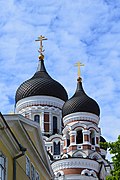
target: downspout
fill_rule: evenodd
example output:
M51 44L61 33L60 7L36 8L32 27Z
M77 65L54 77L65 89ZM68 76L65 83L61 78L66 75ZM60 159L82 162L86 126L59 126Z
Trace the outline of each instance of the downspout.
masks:
M25 155L25 153L27 149L23 147L23 146L19 144L20 146L20 148L21 154L18 155L13 158L13 180L16 180L16 160Z

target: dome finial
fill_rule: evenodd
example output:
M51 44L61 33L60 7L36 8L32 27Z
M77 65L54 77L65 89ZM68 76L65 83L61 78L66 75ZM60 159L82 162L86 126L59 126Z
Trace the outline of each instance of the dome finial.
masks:
M40 35L37 40L34 41L39 41L40 43L40 47L38 51L40 53L39 58L39 60L43 60L44 59L44 55L42 53L46 50L43 50L42 40L43 42L43 40L47 40L47 38L43 37L45 36Z
M78 67L78 77L77 81L79 82L83 81L82 80L81 76L80 78L81 74L80 67L85 65L80 62L78 62L74 65Z

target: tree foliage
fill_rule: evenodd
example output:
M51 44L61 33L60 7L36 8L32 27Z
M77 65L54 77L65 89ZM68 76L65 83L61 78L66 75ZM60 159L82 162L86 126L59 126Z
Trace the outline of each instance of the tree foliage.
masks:
M119 134L117 141L108 143L108 142L101 144L101 146L107 147L111 155L112 153L113 157L112 155L113 166L113 170L111 170L111 175L106 178L106 180L120 180L120 136Z

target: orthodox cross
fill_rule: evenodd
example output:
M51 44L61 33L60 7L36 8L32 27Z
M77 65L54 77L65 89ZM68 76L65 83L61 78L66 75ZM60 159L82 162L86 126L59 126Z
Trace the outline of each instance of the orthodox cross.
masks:
M44 50L43 49L42 41L45 40L47 40L47 38L43 37L45 36L40 35L37 40L34 41L39 41L40 43L40 47L38 51L40 54L41 56L42 54L42 52L46 51Z
M78 76L79 78L81 74L80 67L83 66L85 65L79 62L78 62L74 65L78 67Z

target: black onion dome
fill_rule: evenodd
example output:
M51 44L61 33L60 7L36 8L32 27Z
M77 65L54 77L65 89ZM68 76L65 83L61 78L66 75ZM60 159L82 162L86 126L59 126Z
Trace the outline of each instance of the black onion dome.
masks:
M51 78L47 72L44 65L44 60L40 60L39 63L37 71L32 78L22 83L18 89L17 88L15 99L16 103L20 100L27 97L33 96L37 96L42 95L55 97L60 99L64 101L66 101L68 98L67 92L66 91L62 85L58 82Z
M100 138L100 142L105 143L106 141L101 135Z
M100 109L96 101L89 97L84 91L82 85L81 79L80 78L78 79L77 88L75 94L67 101L65 103L62 110L63 116L63 117L69 114L77 112L87 112L92 113L98 116L100 115Z

